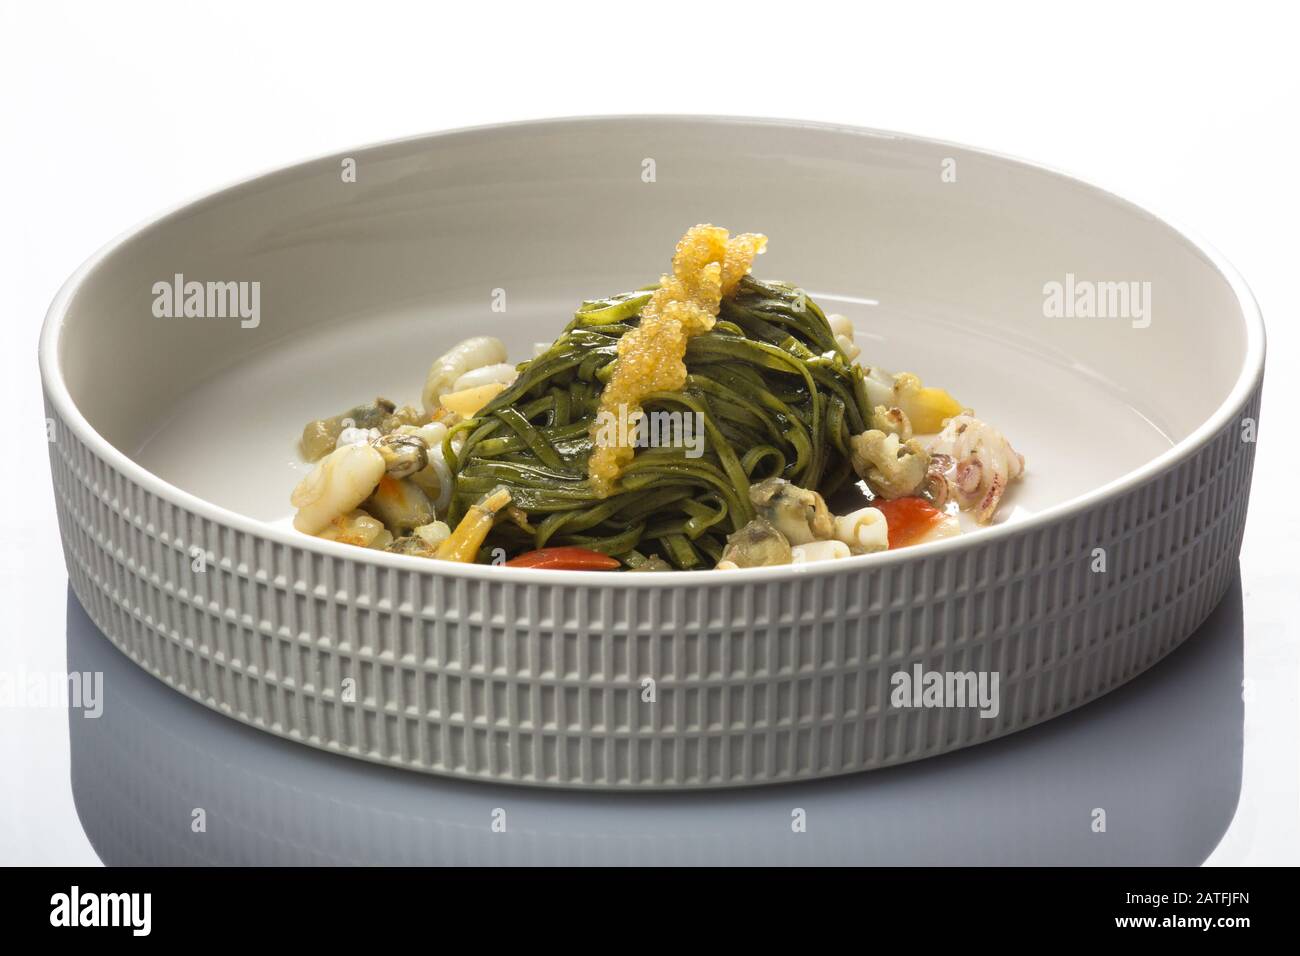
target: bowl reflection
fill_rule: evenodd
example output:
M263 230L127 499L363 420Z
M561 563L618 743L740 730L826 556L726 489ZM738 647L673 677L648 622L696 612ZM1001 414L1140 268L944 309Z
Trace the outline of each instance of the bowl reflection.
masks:
M529 865L534 864L1094 864L1196 865L1210 854L1231 821L1239 793L1242 761L1242 603L1239 577L1204 625L1177 651L1138 678L1087 706L1028 730L955 753L894 768L816 782L714 792L600 794L531 789L444 779L373 765L284 741L223 717L180 695L138 668L101 635L69 589L66 614L69 671L103 671L104 709L99 719L70 712L71 772L75 805L90 841L108 865L187 864Z

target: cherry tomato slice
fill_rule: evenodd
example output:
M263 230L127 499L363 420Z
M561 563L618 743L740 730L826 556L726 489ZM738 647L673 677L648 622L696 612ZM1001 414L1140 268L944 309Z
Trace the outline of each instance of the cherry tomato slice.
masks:
M937 509L922 497L904 497L892 500L877 500L871 504L884 514L888 525L888 538L890 550L916 543L947 518L946 513Z
M557 570L614 570L620 568L620 561L606 554L575 546L565 546L542 549L524 553L506 562L504 566Z

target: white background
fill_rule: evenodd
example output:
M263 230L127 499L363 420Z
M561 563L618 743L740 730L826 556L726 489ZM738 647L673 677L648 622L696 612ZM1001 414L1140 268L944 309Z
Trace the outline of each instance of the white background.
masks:
M1297 603L1300 581L1296 432L1290 420L1300 400L1297 327L1300 199L1300 76L1296 17L1280 4L915 4L790 3L464 4L443 8L397 4L73 4L3 1L0 16L0 299L4 466L0 473L0 668L46 672L63 667L64 574L53 516L35 358L38 328L50 298L79 262L118 232L164 207L270 167L368 142L439 129L557 115L653 112L735 114L817 119L934 136L1019 155L1074 172L1160 211L1209 241L1239 268L1256 293L1269 329L1269 359L1257 472L1242 563L1247 645L1246 743L1242 806L1212 862L1300 863L1297 730L1300 726ZM75 822L67 789L66 719L60 711L0 710L0 862L95 862Z

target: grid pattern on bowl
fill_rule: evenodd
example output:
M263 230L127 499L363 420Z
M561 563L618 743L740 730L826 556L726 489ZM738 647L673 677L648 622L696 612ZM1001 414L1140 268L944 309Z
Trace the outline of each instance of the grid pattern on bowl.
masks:
M1147 669L1191 634L1223 596L1239 552L1254 454L1238 423L1258 416L1258 389L1220 434L1162 474L1121 496L1032 529L894 563L758 583L717 583L636 588L477 580L440 573L436 563L399 570L292 547L206 519L136 484L97 455L46 405L55 427L49 453L71 587L97 626L137 664L193 699L263 730L326 749L391 765L473 779L564 787L667 788L743 785L807 779L887 766L957 749L1028 727L1094 699ZM985 720L973 709L900 709L890 706L890 676L917 663L936 671L998 671L1001 684L1000 714ZM1095 548L1106 549L1106 572L1092 571ZM203 549L207 570L192 571L193 548ZM655 701L643 701L644 678L654 679Z

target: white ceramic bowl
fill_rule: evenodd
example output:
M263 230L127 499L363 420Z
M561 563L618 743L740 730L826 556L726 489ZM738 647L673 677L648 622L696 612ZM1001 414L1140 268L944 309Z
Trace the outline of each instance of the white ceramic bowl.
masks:
M135 228L92 257L62 289L47 316L39 356L52 426L51 464L70 582L93 619L126 655L180 691L243 721L292 739L374 761L461 777L566 787L669 788L765 783L853 772L938 754L1023 728L1094 699L1152 665L1192 632L1224 593L1241 543L1264 358L1264 328L1248 289L1222 258L1142 209L1076 180L1026 163L946 143L843 127L745 119L642 117L550 121L452 132L350 151L254 178ZM999 525L960 538L895 552L799 567L635 575L461 566L357 549L299 535L285 525L302 422L377 395L413 400L431 358L468 333L500 334L518 361L559 331L578 300L652 281L682 230L699 220L768 233L772 243L756 274L798 282L825 306L854 318L865 362L912 370L948 389L1007 432L1029 463ZM998 674L998 711L894 706L892 678L914 669ZM157 283L259 282L259 309L247 319L157 316ZM1052 286L1108 292L1110 317L1052 316ZM1113 283L1137 283L1126 310Z

